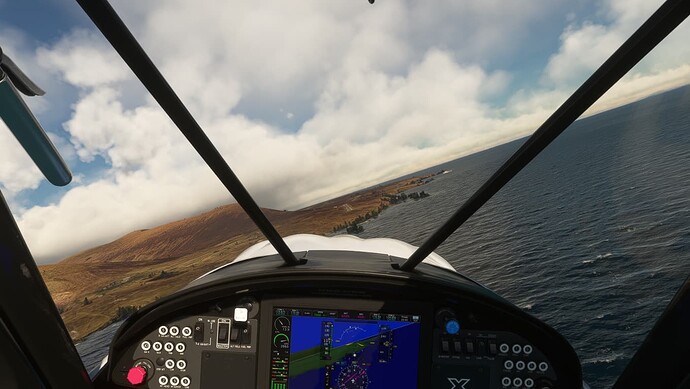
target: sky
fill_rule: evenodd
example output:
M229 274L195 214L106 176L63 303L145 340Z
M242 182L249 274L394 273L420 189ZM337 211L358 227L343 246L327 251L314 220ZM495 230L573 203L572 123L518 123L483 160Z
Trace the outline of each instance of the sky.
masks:
M112 4L261 207L294 209L362 188L530 134L661 4L660 0L444 0L433 1L378 0L373 6L365 0L300 1L158 0L143 1L113 0ZM91 246L111 241L133 230L148 228L231 202L231 198L75 2L56 0L0 1L0 47L47 93L43 97L25 98L71 168L75 178L70 185L56 189L45 180L4 124L0 121L0 187L31 250L39 263L50 263ZM600 111L690 82L690 46L683 42L690 32L686 21L589 111Z

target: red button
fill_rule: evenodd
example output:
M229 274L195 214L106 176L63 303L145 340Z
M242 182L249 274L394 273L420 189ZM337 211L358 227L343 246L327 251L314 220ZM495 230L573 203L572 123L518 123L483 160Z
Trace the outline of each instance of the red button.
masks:
M144 368L140 366L136 366L131 368L128 372L127 377L128 382L132 385L138 385L142 384L146 380L147 372Z

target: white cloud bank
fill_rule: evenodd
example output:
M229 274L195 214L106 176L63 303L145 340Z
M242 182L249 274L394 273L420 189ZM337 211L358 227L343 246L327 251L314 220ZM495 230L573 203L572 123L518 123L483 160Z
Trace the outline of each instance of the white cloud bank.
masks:
M300 206L429 166L527 134L535 128L590 71L597 67L658 4L642 1L608 1L599 12L608 21L598 24L585 17L560 26L560 47L545 61L540 80L533 89L511 90L514 71L495 65L507 51L519 57L520 47L545 43L539 34L530 34L530 26L560 10L553 1L535 1L527 8L524 1L443 1L422 10L418 2L381 2L372 7L363 2L239 2L228 7L226 1L170 1L115 4L142 43L238 175L263 207L289 208ZM42 46L34 54L37 63L80 91L63 129L76 157L84 164L107 164L98 176L86 176L53 204L20 209L17 219L34 254L40 261L53 260L87 246L110 240L134 229L148 227L229 201L228 195L158 106L133 82L133 77L97 32L75 30L50 46ZM677 31L660 50L607 96L601 107L626 101L661 85L665 88L689 82L688 53ZM0 145L11 152L0 154L1 186L12 195L37 187L38 178L29 161L1 130ZM506 98L507 106L496 108L495 99ZM295 129L288 124L300 118L301 127Z

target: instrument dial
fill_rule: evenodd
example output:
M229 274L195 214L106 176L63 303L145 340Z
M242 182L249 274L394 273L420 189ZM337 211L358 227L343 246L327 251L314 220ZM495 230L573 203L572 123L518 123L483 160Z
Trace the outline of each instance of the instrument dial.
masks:
M273 339L274 346L278 348L279 349L289 349L289 345L290 341L289 337L285 334L279 333L274 336Z
M290 327L290 321L287 317L283 316L279 317L274 320L274 328L278 331L285 332L289 331Z
M337 385L338 389L366 389L369 383L369 379L366 370L357 365L349 365L342 370L338 376L337 381Z

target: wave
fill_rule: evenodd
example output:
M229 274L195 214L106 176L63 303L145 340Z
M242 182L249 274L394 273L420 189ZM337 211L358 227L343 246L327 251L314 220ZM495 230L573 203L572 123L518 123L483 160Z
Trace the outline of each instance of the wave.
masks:
M637 227L633 225L623 225L625 226L620 226L616 227L616 231L621 232L635 232L637 229Z
M606 259L614 257L614 254L610 252L606 252L608 253L598 255L593 259L588 259L582 260L582 262L581 263L586 265L595 263L597 261Z
M613 313L609 312L604 312L606 313L601 313L595 316L595 319L603 319L609 317L613 315Z
M581 361L582 365L603 364L601 363L609 364L624 358L626 356L622 353L614 353L616 352L605 355L597 356L590 358L586 358Z
M580 262L584 265L591 265L600 261L622 260L631 258L627 254L623 253L613 252L608 252L596 255L596 257L587 259L584 259Z
M587 244L586 248L587 247L589 248L593 247L606 243L610 242L610 239L606 238L607 239L604 239Z
M597 255L596 259L599 260L608 258L613 257L614 254L610 252L607 253L599 255Z

